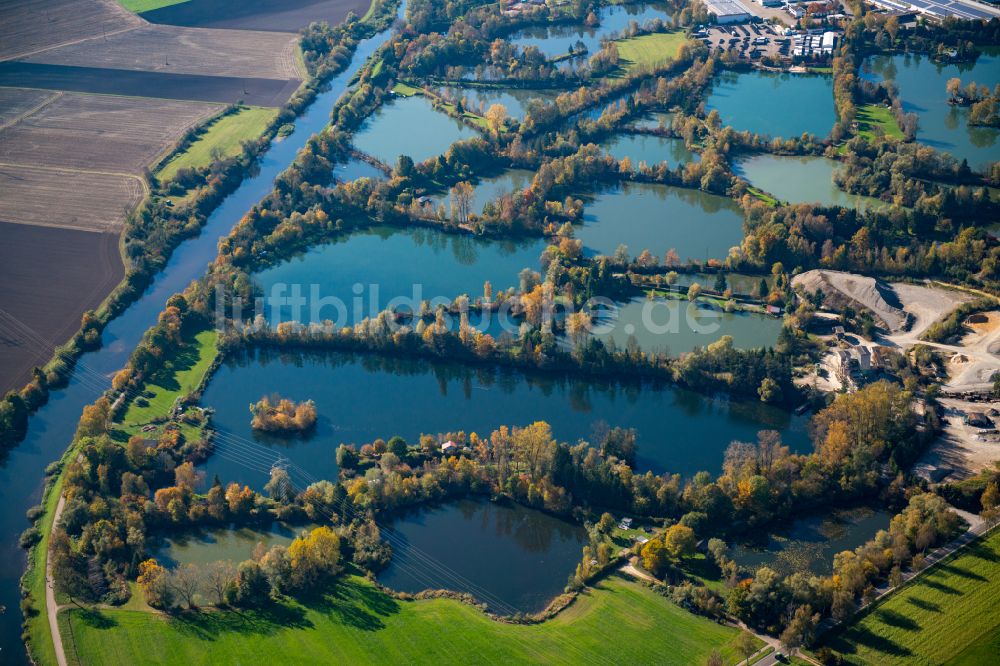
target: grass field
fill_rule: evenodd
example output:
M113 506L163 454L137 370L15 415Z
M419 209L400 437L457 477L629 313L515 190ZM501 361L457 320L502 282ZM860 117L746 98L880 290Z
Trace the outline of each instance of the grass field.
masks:
M213 329L199 332L185 345L184 349L166 364L164 368L144 387L144 392L152 394L146 406L140 406L136 400L130 404L123 419L123 423L126 427L144 424L154 418L166 415L177 398L188 394L200 384L216 355L217 332Z
M381 593L360 578L347 578L309 603L286 602L266 611L186 613L172 618L153 613L121 610L82 611L74 608L59 615L65 641L76 640L65 648L71 664L129 664L300 663L323 664L409 663L461 664L498 663L583 663L607 661L615 663L702 664L714 647L721 650L728 664L738 660L733 645L739 630L688 613L645 587L622 578L611 577L552 620L533 627L495 623L474 608L449 599L399 602Z
M174 5L188 0L118 0L119 4L130 11L140 13Z
M887 136L894 139L902 140L904 136L890 110L881 105L860 105L857 109L856 119L858 124L858 134L870 140L875 136L875 127L880 127L882 132Z
M241 142L256 139L263 134L269 124L277 116L277 110L272 108L249 107L217 119L185 150L169 159L156 173L157 178L165 182L171 180L180 168L198 168L212 163L214 151L224 158L236 156L241 152Z
M657 33L640 36L616 42L621 65L626 73L630 73L635 69L642 67L654 67L668 62L676 57L681 46L686 40L686 35L682 32L673 32L669 33Z
M957 555L930 569L912 583L891 595L843 631L825 641L826 645L839 652L852 664L993 664L1000 648L1000 615L995 611L1000 603L1000 531L994 531L989 537L963 550Z

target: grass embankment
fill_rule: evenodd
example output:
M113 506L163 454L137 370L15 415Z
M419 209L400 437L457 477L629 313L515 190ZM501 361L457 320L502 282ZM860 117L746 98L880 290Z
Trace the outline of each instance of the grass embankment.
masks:
M185 150L171 157L155 174L160 181L165 182L171 180L180 168L199 168L211 164L217 156L223 158L235 157L242 152L241 142L256 139L262 135L278 113L278 109L263 107L247 107L214 120Z
M873 139L877 132L876 128L881 128L881 133L890 138L902 141L904 135L890 109L879 105L866 104L857 107L856 119L858 126L858 134L864 137L869 141Z
M401 663L469 664L488 663L578 663L601 660L621 663L702 664L713 649L719 648L728 664L740 659L734 648L738 630L689 613L640 584L617 577L608 578L551 621L529 626L496 623L474 608L448 598L401 603L380 592L361 578L353 577L338 582L318 598L308 603L284 602L266 611L222 611L188 612L171 618L158 613L117 610L84 611L72 608L60 615L67 647L69 661L82 664L194 664L266 662L332 664Z
M850 664L993 664L1000 647L1000 615L996 612L1000 599L1000 530L935 566L878 604L849 626L823 642L844 656Z
M167 415L177 398L185 396L199 386L217 354L218 333L214 329L199 332L192 336L183 347L144 387L143 396L132 401L121 421L126 428L138 426Z
M135 13L140 13L178 4L188 1L189 0L118 0L118 3L126 9Z
M681 46L687 39L685 32L670 32L649 34L623 40L616 42L620 66L625 74L629 74L640 67L653 68L666 63L676 58Z

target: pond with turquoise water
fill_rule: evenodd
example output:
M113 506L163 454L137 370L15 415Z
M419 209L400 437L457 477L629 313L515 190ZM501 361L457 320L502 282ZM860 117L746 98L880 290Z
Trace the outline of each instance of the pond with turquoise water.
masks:
M525 116L530 101L536 99L544 103L551 103L561 91L527 89L480 87L463 87L447 86L440 90L443 97L452 103L464 100L467 109L483 115L488 108L494 104L500 104L504 106L511 117L521 119Z
M665 353L676 356L710 344L725 335L731 336L735 347L743 349L773 347L782 328L782 319L754 312L736 311L728 313L716 305L702 301L690 302L680 299L672 299L636 297L630 300L602 310L593 318L591 334L605 342L613 342L617 349L625 349L632 343L642 352Z
M636 257L645 248L661 259L668 250L675 249L682 260L692 259L703 260L710 258L725 259L731 247L740 245L743 238L743 214L738 204L733 200L699 190L646 183L627 183L585 198L584 222L577 232L588 255L612 255L621 244L627 246L630 256Z
M831 77L826 75L781 73L754 70L750 72L725 71L717 76L706 104L707 111L717 110L724 125L732 126L736 131L745 131L774 137L797 138L806 132L822 139L828 136L836 120Z
M650 167L656 166L663 162L667 162L668 166L673 169L682 164L700 160L700 155L687 149L682 139L642 134L619 134L602 144L601 148L620 161L628 157L635 169L644 161Z
M518 273L525 268L540 270L540 257L546 246L545 239L491 240L464 234L450 234L426 227L405 228L374 226L356 231L258 272L254 277L265 299L265 316L272 325L285 321L316 322L331 321L340 326L352 324L392 306L413 311L418 308L422 300L450 303L455 297L464 294L473 299L483 294L484 282L489 280L496 292L519 284Z
M875 198L850 194L838 188L833 179L834 173L841 165L833 159L821 157L782 156L767 154L741 156L735 160L732 167L734 173L744 178L754 187L771 194L780 200L792 203L818 203L825 206L838 206L853 208L883 207L888 205Z
M641 26L654 19L670 22L670 17L665 8L654 3L649 5L628 4L607 6L600 9L597 14L599 25L591 27L582 24L564 23L528 27L510 36L507 41L522 48L537 47L548 59L566 55L572 50L577 53L584 52L591 56L601 49L601 40L616 37L626 29L633 20Z
M964 86L974 81L978 84L987 86L991 90L1000 83L1000 50L992 49L982 54L974 63L950 64L939 64L925 55L871 56L861 66L861 77L875 81L890 80L897 86L904 111L916 113L919 118L916 140L924 144L951 154L960 161L965 159L973 169L982 169L987 163L1000 160L1000 128L968 126L969 109L948 104L947 81L954 77L960 78Z
M444 154L454 142L479 136L477 132L460 121L434 109L430 101L420 94L407 97L397 97L379 107L365 122L354 136L354 144L357 149L394 167L400 155L408 155L416 163Z

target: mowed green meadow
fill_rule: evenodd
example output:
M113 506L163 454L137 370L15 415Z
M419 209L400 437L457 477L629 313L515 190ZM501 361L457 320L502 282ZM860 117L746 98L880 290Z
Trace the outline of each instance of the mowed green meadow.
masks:
M856 119L858 123L858 134L870 140L875 138L877 126L881 131L887 137L898 140L902 140L904 135L891 111L883 106L868 104L857 107Z
M616 42L621 67L628 73L639 67L655 67L666 63L676 58L682 44L686 43L687 39L685 32L672 32L668 33L654 33L640 36Z
M125 8L133 12L138 13L146 12L181 3L187 0L118 0L118 3Z
M60 620L68 661L77 664L304 664L426 663L435 664L536 663L555 664L612 662L616 663L703 664L714 648L719 648L728 664L740 659L733 646L739 630L691 614L637 582L612 575L551 620L531 626L497 623L473 607L448 599L397 601L358 576L341 579L313 601L277 603L268 610L183 612L174 617L152 612L129 610L62 610Z
M966 666L997 663L1000 652L1000 548L1000 530L927 571L913 582L891 595L843 631L825 641L826 645L842 654L850 664L962 664Z
M156 173L157 178L164 182L171 180L180 168L199 168L211 164L214 158L213 153L224 158L235 157L242 149L241 142L255 140L262 135L278 113L277 109L266 107L247 107L235 112L221 117L213 122L183 151L169 159Z

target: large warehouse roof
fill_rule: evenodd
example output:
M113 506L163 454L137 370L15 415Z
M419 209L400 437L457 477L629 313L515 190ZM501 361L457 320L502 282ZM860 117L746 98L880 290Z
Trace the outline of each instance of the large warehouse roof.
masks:
M742 15L750 13L746 6L737 0L704 0L706 7L710 13L720 17Z

